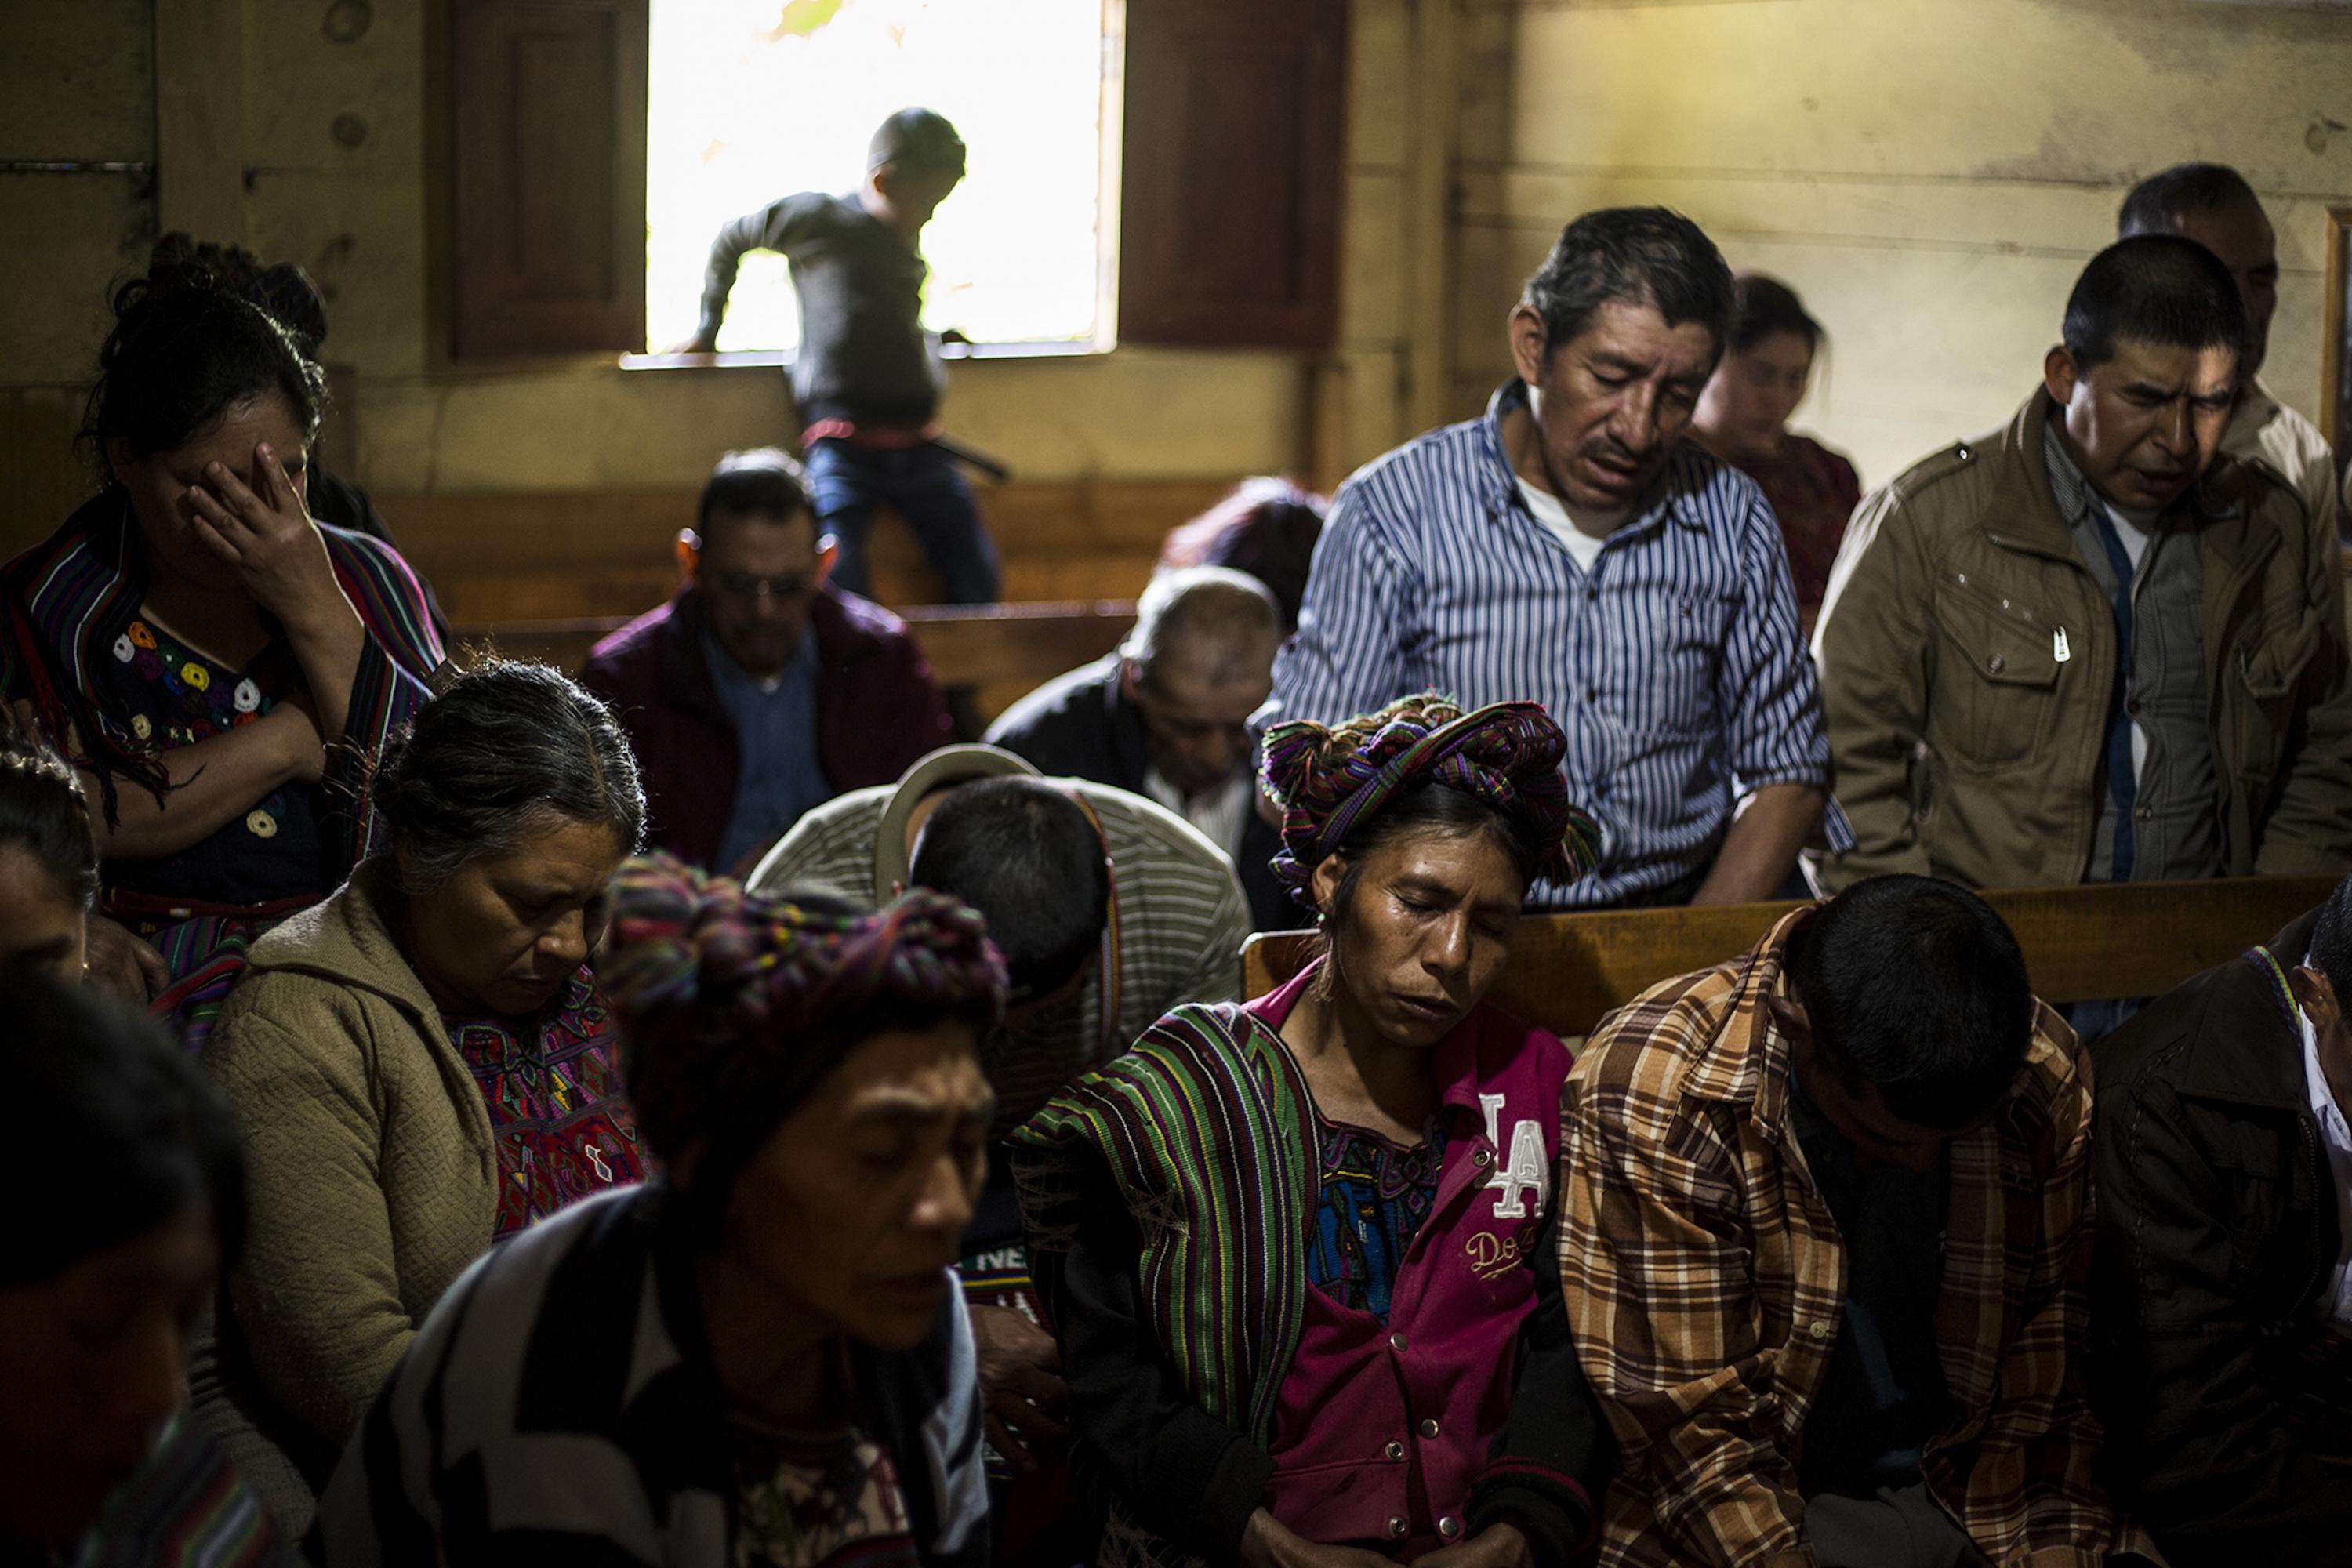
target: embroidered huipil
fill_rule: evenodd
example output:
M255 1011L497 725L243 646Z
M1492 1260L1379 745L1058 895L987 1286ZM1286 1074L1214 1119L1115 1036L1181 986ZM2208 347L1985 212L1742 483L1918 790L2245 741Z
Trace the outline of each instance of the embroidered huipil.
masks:
M321 784L287 784L256 799L212 835L176 856L105 868L102 911L157 945L173 979L152 1010L174 1020L188 1048L200 1049L253 941L287 914L324 899L374 847L378 834L367 778L383 743L428 700L427 679L445 659L424 588L401 556L379 540L321 523L318 531L338 583L366 632L349 692L342 744L328 750L329 776ZM84 504L53 536L0 566L0 699L30 701L49 738L100 776L101 798L92 807L110 811L118 790L152 788L163 753L251 722L300 687L292 648L280 637L243 670L230 669L183 642L142 607L147 581L143 547L122 494L111 490Z
M502 1239L586 1195L641 1181L646 1173L633 1119L614 1058L615 1040L611 1016L591 972L583 966L540 1017L520 1029L512 1020L444 1016L443 1026L486 1100L498 1157L499 1198L492 1239Z
M1279 1521L1312 1542L1417 1542L1426 1551L1464 1539L1471 1495L1510 1406L1518 1331L1535 1308L1538 1279L1528 1261L1550 1214L1559 1125L1556 1109L1570 1058L1558 1038L1482 1005L1435 1047L1433 1066L1443 1089L1438 1121L1457 1132L1434 1140L1442 1153L1433 1202L1411 1236L1387 1285L1385 1319L1322 1287L1306 1290L1299 1343L1280 1391L1269 1452L1275 1466L1265 1503ZM1242 1009L1266 1028L1279 1032L1313 972Z
M1033 1256L1064 1354L1078 1439L1102 1461L1116 1494L1111 1533L1156 1560L1229 1558L1250 1512L1260 1505L1307 1539L1414 1555L1465 1539L1507 1513L1567 1552L1593 1516L1584 1488L1606 1472L1606 1445L1575 1363L1549 1265L1558 1097L1570 1058L1559 1039L1481 1005L1433 1050L1443 1156L1428 1213L1412 1226L1387 1287L1385 1322L1344 1277L1318 1289L1313 1253L1324 1241L1324 1179L1313 1099L1278 1034L1312 971L1248 1006L1185 1006L1161 1020L1126 1056L1077 1081L1014 1137ZM1185 1403L1154 1406L1151 1389L1181 1389ZM1139 1364L1129 1351L1155 1343L1158 1358Z

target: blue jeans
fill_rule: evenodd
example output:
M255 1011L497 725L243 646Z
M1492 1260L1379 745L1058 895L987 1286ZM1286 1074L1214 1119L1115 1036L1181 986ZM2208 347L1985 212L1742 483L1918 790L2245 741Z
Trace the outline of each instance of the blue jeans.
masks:
M944 449L930 444L893 450L860 447L830 437L814 442L806 454L805 468L820 527L835 537L840 550L830 580L852 593L871 596L867 545L877 507L888 507L905 520L941 582L941 603L986 604L997 600L1000 584L999 560L966 479L954 459Z

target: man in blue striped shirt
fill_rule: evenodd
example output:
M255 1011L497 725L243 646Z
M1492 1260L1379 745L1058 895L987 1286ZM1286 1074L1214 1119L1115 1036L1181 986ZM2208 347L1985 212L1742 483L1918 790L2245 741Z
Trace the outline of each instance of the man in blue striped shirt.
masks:
M1798 851L1823 822L1829 760L1816 670L1804 648L1785 550L1772 512L1753 481L1681 438L1720 352L1732 300L1730 274L1716 247L1693 222L1659 207L1591 212L1569 226L1508 320L1516 377L1495 395L1483 419L1436 430L1372 462L1341 488L1316 554L1297 632L1275 664L1273 698L1258 721L1341 719L1432 687L1473 706L1505 700L1540 700L1567 732L1570 788L1605 829L1600 867L1574 883L1530 889L1539 908L1727 902L1772 897L1790 880ZM1833 846L1850 839L1832 807L1827 826Z

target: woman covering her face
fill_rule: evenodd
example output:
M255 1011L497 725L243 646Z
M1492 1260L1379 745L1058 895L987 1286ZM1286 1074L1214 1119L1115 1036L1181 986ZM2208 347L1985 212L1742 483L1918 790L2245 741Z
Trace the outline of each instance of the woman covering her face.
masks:
M166 258L117 292L87 429L104 464L105 487L48 539L0 568L0 689L84 775L105 872L104 914L156 944L169 987L163 998L196 1046L257 932L327 895L374 843L375 821L363 788L365 762L426 697L425 679L443 658L417 580L390 546L314 521L306 503L308 454L320 423L324 375L278 321L192 263Z
M553 668L494 662L459 677L388 745L373 784L388 845L332 897L263 936L221 1016L205 1062L235 1110L249 1153L254 1222L220 1333L220 1395L199 1404L290 1531L306 1523L314 1489L431 1307L474 1258L580 1197L636 1182L643 1170L636 1129L621 1094L614 1023L587 959L604 932L608 881L638 839L645 810L632 753L608 710Z
M980 1564L989 1551L973 1341L950 1272L983 1179L992 1101L977 1047L1003 1008L1005 973L977 914L945 896L918 889L869 915L827 900L770 900L665 858L632 863L616 886L612 947L601 968L622 1027L628 1086L641 1132L665 1173L640 1188L583 1202L494 1253L443 1300L366 1417L321 1502L320 1539L327 1565L625 1561L672 1568L797 1568Z
M1510 949L1527 885L1539 874L1568 882L1592 862L1594 826L1564 797L1561 732L1535 703L1498 704L1467 714L1433 693L1332 729L1295 721L1267 733L1264 782L1284 813L1280 871L1316 912L1324 953L1290 984L1246 1005L1183 1006L1160 1022L1124 1058L1079 1080L1014 1136L1033 1258L1062 1352L1076 1439L1110 1481L1101 1562L1511 1564L1562 1562L1589 1535L1612 1447L1575 1363L1550 1240L1559 1097L1570 1060L1561 1042L1484 1004Z
M190 1336L221 1268L236 1255L244 1223L243 1178L233 1126L197 1070L137 1011L32 969L0 972L0 1071L9 1085L11 1157L40 1181L14 1205L0 1254L0 1563L77 1564L77 1568L242 1568L289 1561L260 1502L184 1412Z

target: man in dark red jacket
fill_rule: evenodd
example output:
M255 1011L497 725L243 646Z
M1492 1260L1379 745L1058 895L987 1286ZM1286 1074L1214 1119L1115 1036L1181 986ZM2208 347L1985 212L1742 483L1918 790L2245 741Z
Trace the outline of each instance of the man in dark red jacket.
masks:
M832 540L820 537L800 465L776 448L727 454L706 484L694 529L682 531L677 549L688 583L675 598L599 642L580 671L582 681L614 708L631 737L648 800L649 843L721 873L747 868L807 809L847 790L894 781L918 758L951 739L948 712L920 650L896 616L825 581L835 552Z

